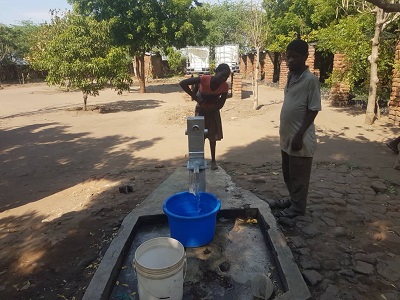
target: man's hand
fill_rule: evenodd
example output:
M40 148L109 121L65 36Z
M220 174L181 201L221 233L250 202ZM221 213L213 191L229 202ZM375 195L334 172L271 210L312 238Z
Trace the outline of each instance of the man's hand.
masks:
M296 133L293 138L292 140L291 147L292 150L297 151L301 150L303 146L303 138L302 134L298 133Z

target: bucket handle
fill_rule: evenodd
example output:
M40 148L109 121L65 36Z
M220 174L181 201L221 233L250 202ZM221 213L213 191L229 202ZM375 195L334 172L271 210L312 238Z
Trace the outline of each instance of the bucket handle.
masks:
M187 273L187 260L186 253L184 253L184 265L183 280L185 280ZM142 285L143 288L151 295L155 298L162 300L170 299L170 297L164 297L158 298L160 297L155 297L146 287ZM133 269L135 273L135 274L137 278L137 274L135 266L135 259L133 259L132 263Z
M184 253L185 258L184 265L184 271L183 280L185 280L187 273L187 260L186 253Z

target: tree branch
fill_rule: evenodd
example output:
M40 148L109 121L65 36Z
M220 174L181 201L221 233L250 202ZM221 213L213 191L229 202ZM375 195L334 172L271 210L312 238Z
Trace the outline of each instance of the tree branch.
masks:
M400 3L390 3L385 0L364 0L366 1L377 6L382 9L386 12L400 12Z

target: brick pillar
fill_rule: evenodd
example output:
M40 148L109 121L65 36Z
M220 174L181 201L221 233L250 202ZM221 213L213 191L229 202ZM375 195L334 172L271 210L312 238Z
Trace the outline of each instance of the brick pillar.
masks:
M232 97L235 99L242 99L242 74L240 73L234 73L232 80L233 80L232 85Z
M245 76L246 74L246 79L251 79L251 78L253 75L254 70L254 66L253 62L254 60L254 56L252 54L248 54L250 55L247 55L247 67Z
M310 72L314 74L319 80L320 76L320 70L315 68L315 47L313 44L309 44L309 55L306 62L306 65L310 67L309 68Z
M350 85L343 77L340 81L339 77L338 79L331 87L329 96L329 100L333 106L347 106L349 97L350 89ZM337 75L343 74L343 70L346 68L345 64L345 60L344 54L339 53L335 53L334 58L332 75Z
M273 62L275 53L268 53L265 55L264 62L264 70L265 76L264 81L267 83L273 83L274 68L274 64Z
M400 72L398 68L400 64L400 41L399 41L396 47L395 54L395 66L393 71L393 75L391 93L389 104L389 120L395 124L396 125L400 126Z
M286 54L284 53L282 53L281 58L280 70L279 79L279 86L277 86L281 89L285 88L287 81L288 72L289 70L286 63Z
M306 65L308 66L311 73L314 73L315 57L315 49L314 45L310 45L309 43L309 54L306 61Z
M242 55L240 58L240 72L245 75L247 72L247 55Z

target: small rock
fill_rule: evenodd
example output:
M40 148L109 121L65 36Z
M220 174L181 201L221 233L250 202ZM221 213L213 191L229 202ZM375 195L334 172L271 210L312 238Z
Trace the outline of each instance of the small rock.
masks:
M266 181L265 177L263 176L253 176L249 178L248 181L254 183L265 183Z
M399 298L399 292L391 291L384 293L383 296L386 297L381 299L392 300L398 300Z
M156 168L163 168L166 166L162 163L158 163L160 164L156 164L155 167Z
M346 228L342 227L337 227L333 228L333 233L335 236L336 237L343 237L347 236L347 233Z
M358 280L356 278L350 277L346 277L346 280L351 283L356 284L358 283Z
M309 285L314 286L319 282L322 281L323 277L321 274L314 270L304 270L302 273L306 281Z
M340 265L338 261L336 260L327 260L323 262L323 268L326 270L340 270Z
M343 269L339 271L338 274L342 276L350 277L354 278L356 274L354 273L355 272L349 269Z
M211 253L211 251L207 248L202 252L206 255L207 255Z
M304 269L310 269L319 270L320 268L320 264L318 260L314 258L306 257L302 257L299 263L303 270Z
M123 186L119 187L119 192L122 193L126 194L129 193L133 192L133 186L127 185L125 186Z
M351 205L355 206L359 208L360 207L360 203L359 201L354 199L349 198L345 200L347 201L346 202L350 205Z
M311 224L301 229L308 237L312 237L311 238L316 236L320 234L320 232L314 224Z
M353 269L356 273L358 273L366 275L372 275L374 271L374 266L371 264L361 261L357 261L356 264Z
M399 280L400 278L400 273L398 267L396 263L392 264L389 265L383 262L379 262L376 267L377 267L377 273L383 277L387 280L391 282L395 282Z
M371 183L371 187L375 192L380 193L384 193L387 189L386 185L383 182L379 181L374 181Z
M376 205L376 203L384 203L390 200L390 197L388 195L384 194L379 194L377 195L376 195L374 199Z
M371 255L370 255L363 253L357 253L354 255L354 259L357 260L369 263L369 264L376 265L377 263L377 259Z
M219 265L219 270L220 268L221 272L228 272L230 269L230 263L226 261L224 262Z
M337 300L337 296L328 292L325 292L325 293L321 295L319 299L322 300Z
M326 292L331 294L333 295L337 295L339 291L337 287L334 285L332 284L328 286L326 290Z
M329 196L332 198L339 198L339 199L343 197L343 194L341 193L336 192L332 191L329 193Z
M290 238L290 242L292 243L294 247L298 248L302 248L307 246L307 242L302 238L298 236L295 236Z
M287 218L283 217L282 217L278 219L279 224L280 224L284 226L290 227L291 228L295 226L295 222L296 223L294 219Z
M336 226L336 221L330 218L323 216L321 218L322 222L323 221L328 225L333 227Z

